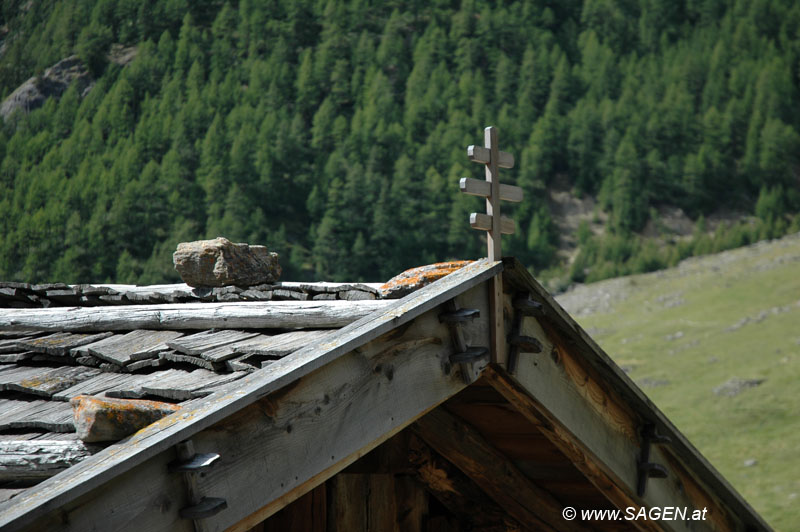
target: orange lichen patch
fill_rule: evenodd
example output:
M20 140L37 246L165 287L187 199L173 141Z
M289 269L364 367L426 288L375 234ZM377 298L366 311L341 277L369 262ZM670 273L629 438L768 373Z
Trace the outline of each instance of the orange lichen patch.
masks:
M413 291L444 277L473 262L474 261L462 260L437 263L413 268L405 271L396 276L380 287L381 294L385 297L390 298L397 298L402 297Z
M73 408L74 422L79 438L86 442L109 441L115 441L123 438L180 409L179 405L157 401L105 398L82 395L74 398L70 401Z

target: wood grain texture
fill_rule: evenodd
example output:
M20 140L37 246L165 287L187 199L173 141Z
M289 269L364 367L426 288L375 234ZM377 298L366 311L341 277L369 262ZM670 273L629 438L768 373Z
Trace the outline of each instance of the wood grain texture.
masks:
M460 179L459 184L460 191L468 195L487 197L491 194L491 185L485 181L465 177ZM524 196L523 189L513 185L500 184L500 201L521 202Z
M520 524L486 494L466 475L450 462L443 458L419 438L413 435L410 439L409 460L414 467L414 478L445 507L451 512L466 529L489 530L498 532L523 530Z
M165 343L183 335L179 332L173 331L135 330L123 335L115 335L86 346L86 350L91 354L101 359L116 365L123 366L139 360L156 357L158 352L154 348L161 347L166 351Z
M769 526L763 519L741 496L637 386L547 292L516 259L510 257L503 260L505 267L503 275L509 286L515 290L527 292L545 307L546 317L540 319L550 325L563 338L575 360L579 360L593 370L606 387L619 397L619 403L625 404L639 419L655 424L659 433L671 437L672 443L668 449L656 449L656 462L662 457L661 452L670 455L692 473L706 492L715 494L727 509L725 513L730 515L735 522L735 529L771 530ZM657 480L648 483L648 491L659 484ZM639 453L638 448L631 452Z
M36 440L8 440L0 441L0 481L40 480L48 478L69 467L78 463L90 455L99 451L103 447L88 445L80 441L34 439Z
M126 441L112 446L62 473L57 483L49 479L19 495L13 505L0 504L0 528L19 530L30 525L36 516L59 514L59 508L73 505L73 501L87 501L99 489L103 491L112 484L119 484L118 478L140 477L138 469L150 470L149 460L164 453L172 455L171 447L273 393L352 352L377 337L399 328L451 298L465 292L500 272L503 264L479 260L399 300L390 301L390 305L334 333L323 343L306 347L244 378L234 391L220 391L207 398L186 404L179 414L169 416L135 434ZM308 490L283 491L287 504ZM431 377L423 373L421 383ZM234 450L232 456L240 455ZM357 302L361 304L376 302Z
M548 492L532 483L512 462L493 447L478 432L464 421L441 409L436 409L417 421L413 427L414 432L436 451L461 470L525 528L539 530L563 530L570 531L585 530L579 524L567 522L562 516L563 505Z
M493 231L493 218L492 216L480 213L471 213L469 222L471 227L476 230L489 231ZM514 234L516 227L514 220L501 215L500 234Z
M93 308L63 307L43 309L0 309L0 328L8 330L28 329L75 332L80 331L121 331L135 329L174 330L224 328L335 328L342 327L379 310L384 310L392 305L392 301L376 300L372 301L296 301L221 303L198 303L151 305L136 305L104 308L102 313Z
M220 486L235 496L228 510L234 517L240 515L248 524L267 517L289 502L279 498L291 490L306 491L341 470L396 433L426 411L464 387L463 381L447 361L452 351L448 328L438 322L437 312L419 317L399 338L389 334L379 338L301 380L295 388L264 400L246 416L243 414L195 437L198 448L216 448L223 457L213 476L209 475L207 491L215 491ZM224 456L236 452L250 458L237 462L226 462ZM257 498L244 486L259 482L261 492ZM245 530L246 526L238 525L230 530ZM436 342L417 342L432 337ZM350 515L347 522L361 518ZM263 501L260 507L256 502L259 496ZM232 517L219 515L220 520ZM349 530L365 530L357 527Z
M48 432L75 432L72 409L68 403L57 401L24 401L12 399L0 399L0 411L2 415L0 419L0 430L17 429L25 429L40 430Z

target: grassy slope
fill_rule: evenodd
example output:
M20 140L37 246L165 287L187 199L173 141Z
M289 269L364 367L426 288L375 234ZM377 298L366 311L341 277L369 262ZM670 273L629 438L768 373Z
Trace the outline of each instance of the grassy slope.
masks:
M620 278L580 287L559 297L559 301L628 373L691 441L772 526L781 531L795 530L800 519L800 310L800 233L784 238L710 256L686 260L675 268L655 273ZM746 389L734 397L715 395L712 390L733 378L765 380L760 386ZM753 458L757 465L744 465Z

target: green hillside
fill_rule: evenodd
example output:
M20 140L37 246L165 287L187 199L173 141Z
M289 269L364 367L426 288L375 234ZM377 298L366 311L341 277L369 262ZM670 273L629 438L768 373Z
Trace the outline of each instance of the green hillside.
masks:
M0 278L11 280L105 281L150 283L176 279L169 260L177 241L218 236L268 245L282 254L286 279L382 280L406 267L449 258L474 258L482 252L480 235L467 227L467 215L481 203L456 193L459 176L480 176L481 168L465 159L465 146L481 141L483 126L498 125L502 149L514 153L519 164L503 178L524 187L527 199L512 213L520 229L504 248L538 271L563 268L555 248L560 240L547 205L547 189L557 180L568 182L574 194L594 196L608 219L605 238L579 235L583 250L569 274L575 281L657 269L690 255L743 244L797 228L800 79L800 4L791 0L639 0L368 2L361 0L75 0L45 1L7 0L0 13L0 97L6 98L32 75L37 88L48 87L46 69L75 52L97 83L85 94L76 85L29 114L19 111L5 119L0 138ZM711 247L703 242L652 244L635 236L664 204L679 207L694 219L724 209L757 216L758 223L723 229Z
M800 395L797 390L800 376L800 232L785 238L680 263L678 268L584 285L559 297L559 301L600 344L690 440L773 527L785 531L796 530L800 515L800 462L796 456L800 445Z

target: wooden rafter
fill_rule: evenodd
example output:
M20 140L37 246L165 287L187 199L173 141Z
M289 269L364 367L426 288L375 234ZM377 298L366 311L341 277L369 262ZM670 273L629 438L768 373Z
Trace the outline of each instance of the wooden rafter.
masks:
M478 432L460 419L440 408L426 415L413 425L414 432L437 452L455 465L526 529L572 531L585 530L579 523L565 521L562 516L563 506L550 493L534 484L508 459L487 442Z

